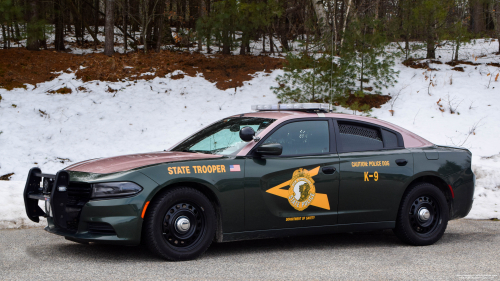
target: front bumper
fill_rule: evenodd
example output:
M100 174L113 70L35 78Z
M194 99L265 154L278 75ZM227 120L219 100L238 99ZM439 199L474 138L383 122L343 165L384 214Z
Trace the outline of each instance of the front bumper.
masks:
M29 218L37 222L39 216L47 217L48 225L45 230L54 234L63 236L70 240L81 242L98 242L111 244L132 245L140 244L141 238L141 232L143 220L141 216L149 192L145 191L157 186L155 182L140 173L131 173L124 175L118 175L111 180L108 176L105 181L130 181L142 186L144 191L134 196L111 199L91 199L89 190L91 181L85 182L80 181L84 178L80 175L71 175L65 171L61 171L54 175L42 174L39 169L35 168L30 171L24 193L26 211ZM51 177L55 183L49 190L40 187L41 178ZM45 200L45 211L38 207L38 200ZM65 177L70 178L65 182L60 179Z
M142 224L143 220L140 215L143 203L133 201L141 201L134 198L126 198L122 199L103 200L95 201L90 201L82 207L76 232L67 230L57 226L52 217L47 217L48 225L45 230L51 233L67 237L82 242L101 242L110 244L133 245L140 245ZM95 227L96 225L105 227Z

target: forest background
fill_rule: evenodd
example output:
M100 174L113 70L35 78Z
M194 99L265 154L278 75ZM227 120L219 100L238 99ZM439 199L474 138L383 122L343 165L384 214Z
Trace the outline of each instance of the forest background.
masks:
M407 66L418 66L418 51L425 50L425 59L436 59L436 49L445 46L453 49L452 60L458 61L461 46L474 38L490 37L500 39L500 0L335 0L329 1L307 0L72 0L0 0L0 17L3 48L22 47L32 51L51 48L59 52L67 51L68 38L74 38L74 47L101 50L108 56L113 56L118 44L122 53L159 53L163 50L173 52L180 51L246 55L252 52L250 42L262 42L261 54L285 53L287 61L283 64L271 62L273 68L285 67L285 74L277 78L279 85L274 91L282 102L326 102L359 111L367 111L372 107L387 101L382 98L366 98L365 94L381 94L380 89L393 86L399 74L393 70L395 56L405 57ZM13 77L6 78L5 69L0 69L0 87L8 88L17 87ZM17 86L21 86L27 81L20 81ZM387 52L389 46L393 51Z

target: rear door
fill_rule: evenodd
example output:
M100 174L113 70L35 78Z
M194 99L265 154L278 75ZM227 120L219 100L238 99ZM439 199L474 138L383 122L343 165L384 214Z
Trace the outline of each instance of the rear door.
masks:
M371 222L392 221L396 219L399 204L407 181L413 174L413 157L410 151L405 149L402 137L398 132L369 123L363 122L354 122L350 120L336 120L335 125L337 144L340 161L340 181L338 215L338 224L345 224Z
M296 120L283 124L267 135L257 146L268 143L280 143L284 149L281 156L259 156L254 154L246 159L245 166L245 230L283 229L308 226L333 225L337 222L337 213L339 177L337 172L339 168L338 157L333 139L333 121L328 118L315 118L306 120Z

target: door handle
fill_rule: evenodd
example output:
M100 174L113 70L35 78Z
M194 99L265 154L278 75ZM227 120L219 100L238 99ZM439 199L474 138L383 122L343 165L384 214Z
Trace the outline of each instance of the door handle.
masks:
M404 166L409 162L405 159L398 159L396 160L395 161L398 166Z
M335 167L327 166L328 167L323 167L322 170L323 173L326 174L331 174L335 173L336 170Z

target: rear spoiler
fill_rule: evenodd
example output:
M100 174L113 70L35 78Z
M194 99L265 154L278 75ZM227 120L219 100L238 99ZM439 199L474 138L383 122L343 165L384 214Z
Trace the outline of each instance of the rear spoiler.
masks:
M437 145L437 147L446 148L457 149L466 151L471 154L472 154L469 149L468 149L464 147L453 146L443 145Z
M26 212L29 219L38 223L40 216L45 217L49 216L38 206L38 200L49 201L51 205L55 196L58 196L59 191L66 191L69 181L69 172L62 170L55 175L49 174L43 174L39 168L35 167L30 169L23 194ZM43 177L43 186L40 185Z

